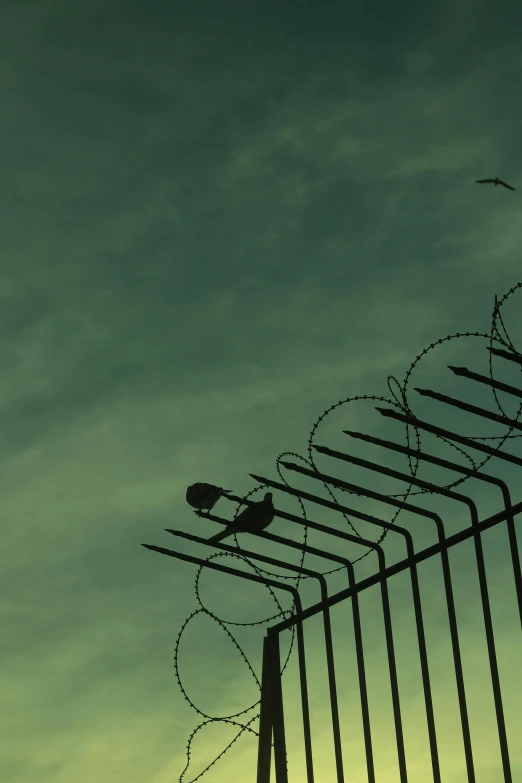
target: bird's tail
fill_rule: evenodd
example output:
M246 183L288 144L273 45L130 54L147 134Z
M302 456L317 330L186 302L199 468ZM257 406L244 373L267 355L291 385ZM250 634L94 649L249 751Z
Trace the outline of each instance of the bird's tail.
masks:
M232 535L236 531L226 528L207 540L210 543L217 543L228 537Z

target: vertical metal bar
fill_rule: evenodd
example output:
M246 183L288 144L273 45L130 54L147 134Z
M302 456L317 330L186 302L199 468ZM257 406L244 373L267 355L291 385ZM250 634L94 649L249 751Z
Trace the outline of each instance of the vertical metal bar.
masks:
M410 572L418 643L424 696L427 720L428 733L430 749L430 753L434 783L441 783L441 775L435 724L434 711L426 644L417 566L413 563Z
M511 557L514 574L520 621L522 628L522 571L519 553L515 523L513 514L509 513L506 519ZM504 502L506 510L511 512L512 506L509 494L505 495L503 488Z
M272 710L272 720L274 744L274 755L276 778L276 783L288 783L288 776L283 701L281 679L279 640L279 633L267 633L270 663L270 683Z
M323 619L326 647L327 669L331 709L334 746L336 765L336 774L338 783L344 783L344 773L343 764L338 702L337 693L333 652L331 622L329 607L325 603L323 611ZM323 596L323 601L325 601L326 595L326 589Z
M395 653L391 619L387 581L381 583L381 592L383 608L385 631L392 696L392 702L396 731L396 736L400 777L401 783L408 783L405 751L398 683Z
M468 498L472 520L472 524L475 530L474 541L484 622L490 667L494 700L503 770L505 783L512 783L512 777L508 744L502 697L492 621L481 535L478 525L478 517L476 509L472 507L472 503Z
M354 627L354 633L360 697L366 760L368 779L368 783L375 783L375 767L374 763L370 722L368 697L364 657L358 593L354 591L352 598L352 611ZM353 566L350 562L348 569L348 579L350 588L355 589L355 578Z
M272 746L272 719L271 676L271 666L269 644L268 636L265 636L263 643L263 654L259 730L258 750L257 783L270 783L271 754Z
M455 603L452 582L448 552L444 547L441 551L441 559L447 607L448 611L448 617L458 699L465 758L468 779L469 783L476 783L476 776L475 772L466 695L465 690L463 669L455 607Z
M314 783L314 776L311 731L307 682L305 656L304 636L303 631L302 622L297 622L296 627L298 656L303 720L305 751L307 778L307 783ZM270 628L267 632L270 633Z

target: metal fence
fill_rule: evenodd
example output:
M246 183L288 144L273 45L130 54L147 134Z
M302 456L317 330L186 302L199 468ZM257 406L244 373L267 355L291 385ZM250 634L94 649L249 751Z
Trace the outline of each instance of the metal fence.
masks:
M410 474L319 444L310 448L332 459L332 465L346 463L368 471L368 486L360 486L290 460L280 460L280 465L326 487L337 489L416 516L419 524L434 531L436 543L419 550L409 529L394 522L388 522L358 509L262 476L251 474L260 486L295 497L302 502L374 525L380 535L376 541L277 509L274 516L327 535L333 546L317 548L267 531L252 533L274 543L278 558L241 548L241 556L249 562L269 564L317 581L322 600L304 609L298 587L265 576L259 571L252 573L162 547L143 545L163 554L264 585L291 594L294 612L268 627L264 640L258 738L257 783L270 783L273 751L276 782L283 783L293 779L288 771L280 653L280 633L290 628L296 632L303 734L307 783L316 780L310 713L303 625L308 618L322 615L336 779L341 783L347 778L343 754L330 608L344 601L351 612L367 776L369 783L375 783L376 777L360 603L361 593L373 587L379 591L384 623L386 656L392 700L394 733L400 782L409 781L394 635L389 596L389 579L402 572L408 573L415 620L415 648L420 664L423 706L427 724L431 770L434 783L442 783L438 740L418 569L420 562L440 558L444 609L448 619L452 660L467 781L476 783L476 768L450 558L452 550L467 539L473 546L473 563L478 579L480 604L501 760L497 780L512 783L513 774L484 554L483 533L497 525L506 539L519 619L522 627L522 576L515 521L522 508L522 502L513 503L506 482L481 468L488 459L522 467L522 458L480 441L416 418L403 397L402 404L390 407L376 406L381 415L405 425L408 433L428 432L475 455L483 464L469 467L436 456L413 445L409 436L405 445L356 431L345 431L351 442L363 441L410 460ZM422 395L453 409L457 408L482 420L489 420L508 428L501 443L515 431L521 431L522 389L463 367L450 366L450 370L469 384L471 392L479 386L520 401L516 419L492 411L428 389L415 389ZM434 497L439 496L461 504L469 518L469 525L453 534L440 514L402 497L385 495L370 488L374 474L399 480ZM499 488L503 504L498 513L481 520L475 500L455 488L469 478ZM522 368L522 356L499 330L501 301L496 301L489 349L490 355ZM345 571L346 587L329 596L325 574L303 566L305 552ZM357 580L353 560L341 556L343 541L376 555L377 573ZM444 487L417 477L417 466L424 462L450 471L456 481ZM403 539L408 556L392 565L387 564L383 540L386 534L396 534ZM238 549L222 543L216 544L183 531L169 530L174 536L237 555ZM290 548L300 552L300 565L288 563L284 552ZM229 500L240 505L252 505L251 499L229 495ZM230 527L230 520L207 513L204 517Z

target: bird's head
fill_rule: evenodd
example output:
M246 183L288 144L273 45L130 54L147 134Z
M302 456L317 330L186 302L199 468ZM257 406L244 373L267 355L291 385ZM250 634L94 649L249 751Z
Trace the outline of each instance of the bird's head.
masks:
M267 503L273 503L273 502L272 498L273 494L272 492L267 492L264 497L264 502Z

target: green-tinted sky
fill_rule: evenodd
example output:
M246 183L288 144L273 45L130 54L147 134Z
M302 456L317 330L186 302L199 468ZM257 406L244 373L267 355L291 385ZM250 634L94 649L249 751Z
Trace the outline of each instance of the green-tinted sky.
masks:
M195 568L140 549L141 541L176 547L165 526L209 535L217 526L197 520L183 499L188 483L206 479L244 494L254 488L249 471L276 477L275 459L282 450L305 454L309 429L321 413L338 399L365 394L388 396L386 376L403 377L413 358L430 342L451 332L489 331L494 293L502 294L522 278L520 259L522 174L520 85L522 8L509 0L342 1L232 0L72 2L4 0L0 13L0 239L2 459L0 478L3 520L0 779L9 783L173 783L183 773L188 735L200 722L178 690L171 659L181 623L198 605L193 590ZM228 638L201 614L188 625L180 646L180 666L189 697L207 714L229 716L257 700L255 681ZM465 544L454 560L479 783L501 780L472 548ZM445 783L465 780L438 566L421 571ZM522 780L522 758L516 721L521 648L504 530L490 532L487 545L515 779ZM397 577L390 587L396 630L408 758L412 782L431 780L407 577ZM379 783L398 782L378 593L362 598ZM346 765L353 783L366 781L348 605L333 612ZM306 629L318 782L334 781L320 620L312 619ZM261 589L206 574L200 587L206 607L224 619L252 623L276 611ZM390 456L338 434L346 426L400 439L401 428L379 418L370 402L357 402L332 413L315 440L387 462ZM487 353L480 339L430 352L415 379L470 399L472 387L443 369L450 359L487 373ZM211 783L255 778L256 741L244 735L205 777ZM291 782L305 780L294 654L285 682ZM233 727L216 724L197 734L184 782L192 781L235 735ZM317 464L359 483L398 492L397 484L321 458ZM259 677L263 625L237 631L238 639ZM517 345L522 295L516 293L505 307L508 328ZM445 417L468 434L499 434L495 426L457 419ZM470 523L465 511L444 500L449 531ZM517 192L474 184L474 179L498 175L518 186ZM499 508L499 494L477 489L483 515ZM434 540L433 531L404 516L422 546ZM443 421L439 406L416 399L416 410ZM362 509L391 519L383 504L356 499ZM390 562L405 555L403 544L386 539ZM272 530L299 538L292 524L278 521ZM207 548L180 541L180 549L206 557ZM317 587L304 585L305 604L317 600ZM376 562L366 557L357 574L371 574ZM299 506L278 495L279 506L298 514ZM230 515L235 507L223 500L215 510ZM309 505L310 519L333 520ZM286 471L286 480L298 487L307 483ZM520 379L502 365L496 366L505 379ZM495 407L489 396L475 393L485 407ZM500 475L519 476L501 465Z

